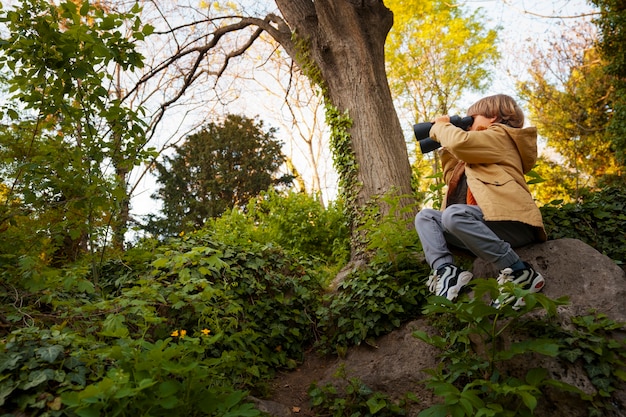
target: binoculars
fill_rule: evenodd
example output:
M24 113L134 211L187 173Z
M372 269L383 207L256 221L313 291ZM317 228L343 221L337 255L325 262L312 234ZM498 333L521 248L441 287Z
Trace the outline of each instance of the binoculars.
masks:
M429 132L434 123L428 122L422 122L413 125L414 134L419 144L422 153L425 154L433 151L441 147L440 143L429 138ZM450 117L450 121L453 125L467 131L473 123L473 116L468 116L462 117L455 115Z

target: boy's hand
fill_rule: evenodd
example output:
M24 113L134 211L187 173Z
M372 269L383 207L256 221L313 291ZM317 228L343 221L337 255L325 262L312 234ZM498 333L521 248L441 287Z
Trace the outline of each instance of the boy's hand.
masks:
M438 116L434 119L434 123L448 123L450 122L450 118L448 115L444 115L442 116Z

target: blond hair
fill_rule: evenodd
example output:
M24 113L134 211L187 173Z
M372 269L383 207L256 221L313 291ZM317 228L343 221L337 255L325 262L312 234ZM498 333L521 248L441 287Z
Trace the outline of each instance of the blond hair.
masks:
M512 97L504 94L498 94L482 98L471 106L470 106L467 113L471 116L481 115L490 118L497 117L496 122L508 125L512 127L519 128L523 127L524 121L524 115L522 110Z

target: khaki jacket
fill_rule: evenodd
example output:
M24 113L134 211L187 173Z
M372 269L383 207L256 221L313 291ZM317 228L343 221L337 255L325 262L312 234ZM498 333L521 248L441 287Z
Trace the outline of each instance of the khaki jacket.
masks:
M465 131L449 123L435 123L430 131L430 137L442 145L442 161L444 180L448 184L459 161L465 162L465 172L468 186L483 214L486 221L518 221L536 227L537 241L546 241L546 235L541 214L528 188L524 175L533 168L537 158L537 131L535 127L521 128L514 128L501 124L494 124L485 130L477 131Z

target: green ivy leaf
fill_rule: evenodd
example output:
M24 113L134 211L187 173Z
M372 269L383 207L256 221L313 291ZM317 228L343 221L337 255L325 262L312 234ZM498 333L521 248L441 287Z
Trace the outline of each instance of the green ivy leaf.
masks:
M100 417L101 415L101 410L96 406L89 406L87 407L78 409L74 412L80 417Z
M418 415L418 417L446 417L449 415L448 412L448 407L440 404L441 405L436 405L428 408L425 410L421 411Z
M542 368L534 368L529 370L526 376L526 382L530 385L535 386L539 386L546 378L548 373L546 369Z
M527 407L532 411L536 408L537 404L537 399L535 396L528 392L524 391L522 391L518 392L518 394L522 399L522 400L526 406Z
M170 259L171 258L165 257L160 257L162 258L158 258L152 262L152 266L155 268L159 269L164 268L169 265Z
M104 336L114 337L119 338L124 338L128 337L129 333L128 329L125 325L125 316L121 314L109 314L106 318L102 324L103 328L100 334Z
M50 369L38 369L31 372L28 377L28 382L21 387L23 390L27 390L31 388L35 387L53 378L54 371Z
M382 398L370 397L366 402L367 405L371 414L374 415L387 406L387 402L383 399Z
M0 406L4 405L4 404L6 400L17 387L17 384L15 383L11 380L5 380L0 383Z
M49 363L53 363L64 350L63 346L59 345L53 345L51 346L47 346L40 348L36 350L36 354L43 360Z

